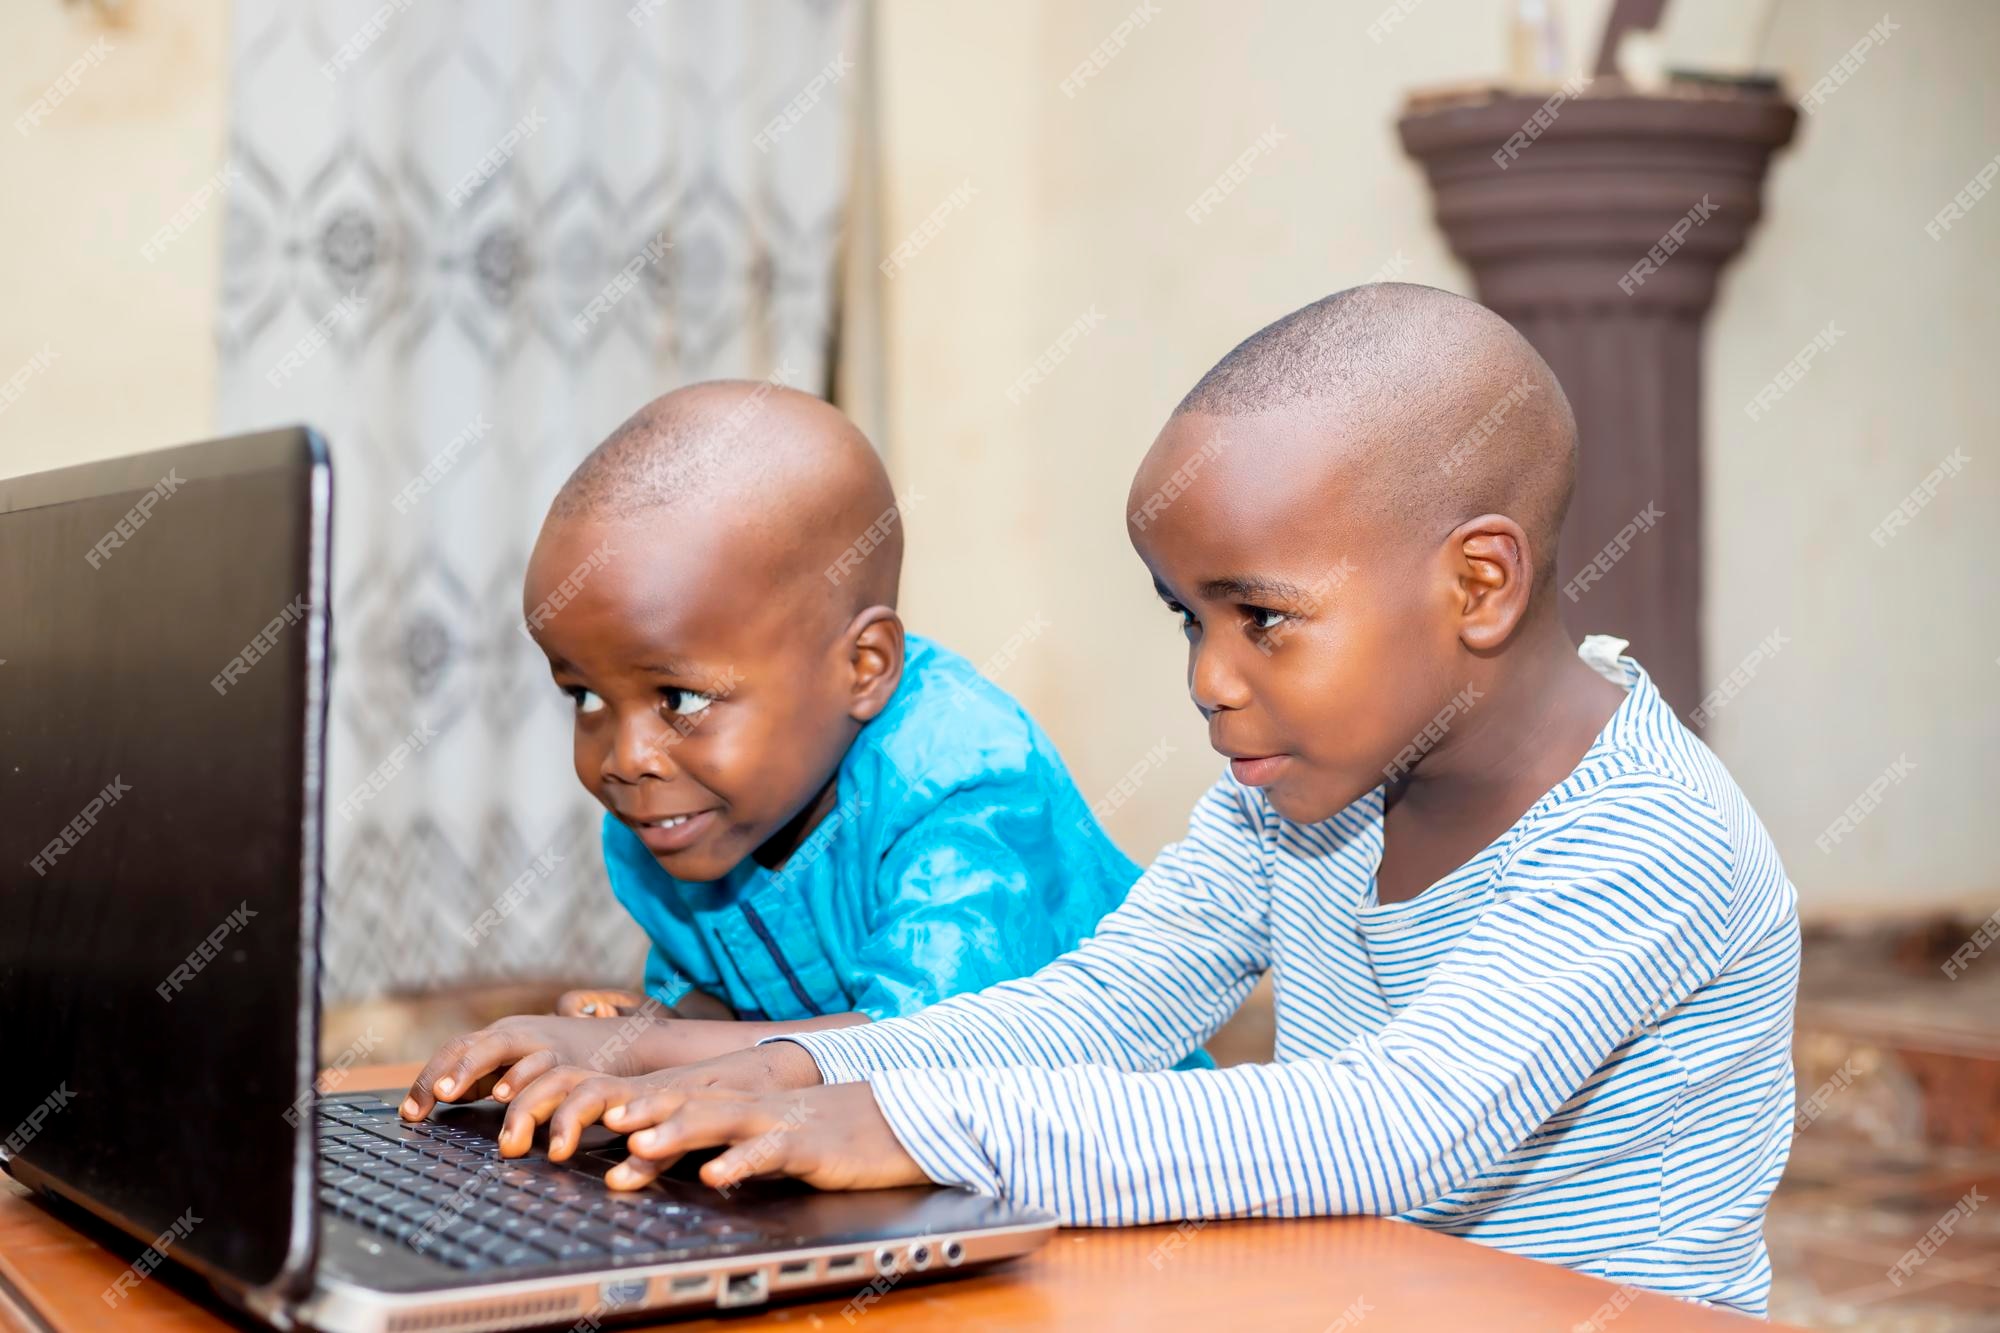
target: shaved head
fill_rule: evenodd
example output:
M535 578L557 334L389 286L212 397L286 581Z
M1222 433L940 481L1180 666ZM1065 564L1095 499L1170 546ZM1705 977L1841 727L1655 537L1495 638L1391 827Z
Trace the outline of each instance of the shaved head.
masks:
M1239 785L1263 788L1277 813L1304 824L1330 818L1373 789L1384 789L1383 892L1423 889L1490 841L1575 765L1624 694L1576 657L1552 587L1556 543L1574 474L1577 435L1569 405L1548 366L1507 322L1472 301L1424 286L1379 283L1338 293L1272 323L1233 349L1185 397L1141 463L1128 496L1127 532L1166 609L1178 616L1188 647L1187 690ZM1412 841L1410 819L1437 821Z
M751 857L777 870L836 804L840 765L862 728L890 704L903 674L904 632L895 608L902 550L901 517L884 467L865 437L841 412L817 398L766 382L725 381L686 386L646 404L582 461L556 498L529 558L522 593L527 629L575 711L573 755L578 779L666 872L685 881L718 882Z
M866 437L841 411L813 396L765 381L702 382L665 394L639 409L579 464L551 504L547 525L578 518L611 521L660 516L663 536L680 526L666 520L689 508L733 513L735 536L746 545L742 564L791 580L823 602L827 593L848 614L870 605L896 606L902 553L901 525L887 472ZM867 559L851 563L851 578L824 575L865 532L872 540Z
M1554 373L1522 336L1501 317L1467 298L1416 284L1381 283L1340 291L1275 321L1237 345L1183 398L1174 415L1230 418L1288 411L1314 423L1325 446L1321 466L1342 470L1342 489L1354 503L1413 527L1412 536L1440 538L1466 520L1486 513L1503 514L1521 525L1532 543L1537 599L1545 597L1553 576L1557 539L1574 484L1577 442L1574 416Z

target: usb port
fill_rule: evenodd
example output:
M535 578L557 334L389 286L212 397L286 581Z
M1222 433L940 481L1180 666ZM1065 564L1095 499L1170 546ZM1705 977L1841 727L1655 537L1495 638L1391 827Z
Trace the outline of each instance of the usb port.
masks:
M599 1288L599 1302L608 1310L615 1310L644 1304L649 1286L645 1278L629 1280L614 1280L602 1282Z
M768 1298L766 1270L760 1269L747 1272L725 1275L723 1288L718 1296L717 1305L725 1307L760 1303Z
M669 1290L670 1297L683 1298L706 1294L712 1288L713 1280L710 1275L696 1275L672 1278Z
M858 1254L828 1258L825 1271L827 1277L859 1276L862 1266L862 1257Z
M810 1259L783 1263L779 1266L776 1276L776 1285L792 1285L812 1280L815 1265Z

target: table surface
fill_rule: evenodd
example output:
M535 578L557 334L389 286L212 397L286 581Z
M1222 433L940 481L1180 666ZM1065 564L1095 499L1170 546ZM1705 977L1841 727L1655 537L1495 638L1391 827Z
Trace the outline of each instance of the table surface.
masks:
M1243 1326L1320 1333L1363 1326L1371 1333L1468 1328L1500 1333L1563 1331L1598 1317L1621 1333L1661 1330L1743 1330L1773 1326L1643 1293L1404 1223L1375 1218L1329 1218L1281 1221L1243 1220L1136 1228L1063 1230L1042 1249L1017 1261L957 1279L890 1289L864 1313L871 1333L910 1328L1104 1330ZM0 1327L94 1329L106 1326L100 1294L125 1266L112 1252L60 1222L10 1181L0 1192ZM116 1327L132 1330L223 1330L239 1326L156 1278L141 1284L120 1310ZM845 1329L859 1322L844 1315L846 1296L728 1317L673 1321L672 1329ZM343 1084L352 1088L400 1086L416 1071L413 1065L350 1071Z

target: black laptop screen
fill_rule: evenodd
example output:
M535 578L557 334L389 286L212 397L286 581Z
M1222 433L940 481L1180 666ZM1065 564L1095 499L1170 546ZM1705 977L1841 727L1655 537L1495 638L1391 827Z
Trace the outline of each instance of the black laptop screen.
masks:
M325 463L307 433L289 430L0 482L0 1049L0 1144L17 1175L58 1188L166 1252L251 1285L294 1285L309 1259L308 1117L287 1116L312 1072L317 896L316 795L308 792L309 752L317 746L325 625L315 572L324 568Z

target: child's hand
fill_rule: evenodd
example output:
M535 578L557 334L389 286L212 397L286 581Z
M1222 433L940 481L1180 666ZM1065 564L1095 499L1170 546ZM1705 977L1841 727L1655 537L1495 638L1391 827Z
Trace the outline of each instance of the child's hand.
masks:
M627 991L612 989L580 989L565 992L556 1002L555 1013L560 1016L571 1017L614 1018L627 1016L640 1010L645 1005L645 997Z
M614 1107L606 1115L607 1126L631 1133L626 1146L632 1155L605 1175L606 1184L618 1189L638 1189L651 1182L683 1154L698 1148L732 1145L701 1167L701 1179L723 1191L755 1176L788 1175L827 1190L867 1189L926 1183L928 1178L894 1135L867 1083L856 1083L760 1094L727 1089L661 1089Z
M405 1119L418 1120L428 1114L437 1102L467 1100L490 1074L503 1072L493 1092L503 1100L535 1079L561 1065L590 1066L590 1072L616 1076L637 1074L646 1067L635 1048L637 1043L624 1024L608 1025L596 1019L534 1015L503 1018L491 1026L447 1041L418 1075L400 1111Z
M817 1066L803 1049L788 1042L742 1050L696 1064L635 1076L608 1075L599 1069L560 1065L523 1084L508 1076L508 1110L498 1140L503 1156L518 1156L528 1151L537 1125L549 1124L549 1158L562 1161L573 1152L584 1128L601 1119L621 1133L624 1125L606 1119L607 1109L616 1110L655 1093L673 1091L703 1091L725 1088L741 1092L777 1092L813 1086L819 1082Z

